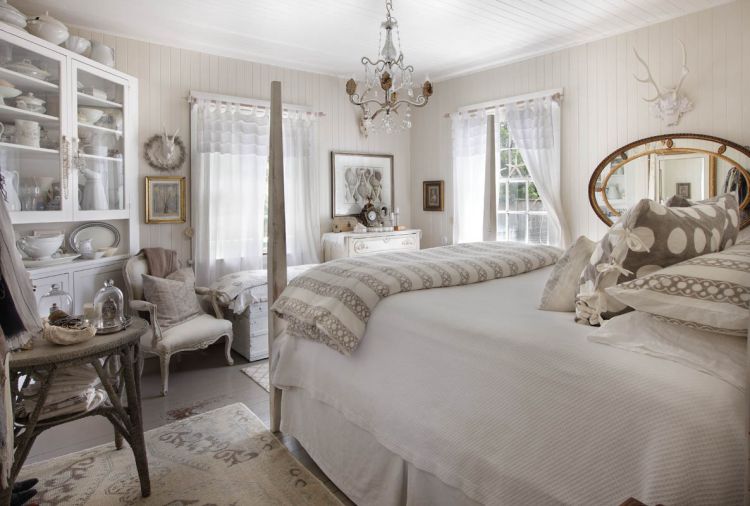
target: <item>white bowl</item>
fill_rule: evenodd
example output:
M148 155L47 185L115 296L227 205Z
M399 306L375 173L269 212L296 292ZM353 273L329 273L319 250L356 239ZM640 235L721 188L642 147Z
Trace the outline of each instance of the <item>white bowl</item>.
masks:
M91 41L85 38L77 36L70 36L63 44L65 48L74 52L81 55L85 55L91 48Z
M24 253L30 258L34 260L43 260L50 259L53 254L60 248L64 239L64 234L48 234L50 235L28 236L21 237L16 243L19 250Z
M0 104L5 105L4 99L9 98L13 98L18 96L21 94L21 90L4 86L0 86Z
M83 123L94 125L103 116L104 112L100 109L85 107L78 107L78 120Z

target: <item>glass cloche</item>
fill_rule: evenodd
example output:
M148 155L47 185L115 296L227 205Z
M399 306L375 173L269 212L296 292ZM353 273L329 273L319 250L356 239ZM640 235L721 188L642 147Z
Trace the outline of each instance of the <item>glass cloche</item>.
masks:
M53 284L50 291L42 296L39 301L38 308L40 316L47 317L54 312L60 310L70 315L73 303L72 298L70 294L62 290L59 284Z
M124 299L122 291L114 285L114 280L110 279L104 282L104 286L97 293L94 300L94 306L99 317L96 326L99 329L105 329L115 327L119 327L125 324L124 309Z

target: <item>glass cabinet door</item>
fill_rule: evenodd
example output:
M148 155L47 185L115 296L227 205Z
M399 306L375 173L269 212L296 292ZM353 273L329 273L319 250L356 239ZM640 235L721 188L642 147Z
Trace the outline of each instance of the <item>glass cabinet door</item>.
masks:
M77 135L74 145L75 159L73 175L74 219L115 219L128 217L127 181L125 175L125 115L127 108L127 83L116 76L74 60L72 67L77 90L73 95L76 114L73 118Z
M65 221L71 218L70 193L65 146L67 130L67 60L64 55L8 34L3 34L0 44L0 173L5 180L6 203L14 223Z

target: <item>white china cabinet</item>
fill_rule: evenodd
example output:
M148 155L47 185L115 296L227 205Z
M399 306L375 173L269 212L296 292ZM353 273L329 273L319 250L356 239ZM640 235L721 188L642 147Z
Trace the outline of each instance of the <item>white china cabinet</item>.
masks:
M70 254L69 233L83 222L104 221L119 229L120 243L112 256L88 260L77 259L73 261L28 268L39 297L53 283L58 282L73 295L76 310L100 287L94 284L107 276L118 278L117 271L124 259L138 249L138 182L137 79L36 37L22 30L0 23L0 98L0 172L5 180L6 200L17 236L53 231L65 232L63 247Z

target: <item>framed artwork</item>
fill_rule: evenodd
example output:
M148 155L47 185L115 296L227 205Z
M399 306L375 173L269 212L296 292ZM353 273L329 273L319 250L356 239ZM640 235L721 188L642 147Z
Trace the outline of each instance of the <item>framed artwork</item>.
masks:
M444 211L444 180L437 180L435 181L423 181L423 211Z
M393 174L394 156L386 154L374 154L339 152L331 152L331 181L332 217L359 215L369 196L374 206L379 210L385 206L390 213L394 206L394 193Z
M676 190L675 194L680 197L688 199L692 198L691 197L691 183L687 182L682 183L676 183Z
M145 197L145 221L150 224L171 223L184 223L186 219L186 178L182 176L146 176L145 181L146 186Z

